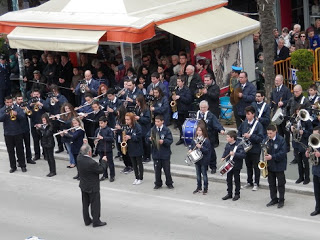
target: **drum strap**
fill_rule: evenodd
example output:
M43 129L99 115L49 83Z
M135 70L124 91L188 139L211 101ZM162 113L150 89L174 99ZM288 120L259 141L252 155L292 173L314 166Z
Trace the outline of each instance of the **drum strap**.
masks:
M260 110L258 117L258 119L261 118L263 112L266 105L266 103L264 102Z
M300 102L300 104L303 104L305 97L303 96Z
M256 119L255 122L252 128L249 133L251 136L252 134L253 133L258 122Z
M235 146L233 150L234 154L237 150L238 146ZM230 161L233 160L234 156L234 155L230 157Z

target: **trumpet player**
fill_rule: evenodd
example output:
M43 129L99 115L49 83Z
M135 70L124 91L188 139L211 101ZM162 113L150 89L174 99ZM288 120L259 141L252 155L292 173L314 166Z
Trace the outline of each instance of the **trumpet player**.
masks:
M299 177L296 181L295 183L298 184L302 182L306 185L310 182L310 168L308 159L305 155L306 150L305 146L309 145L308 144L308 139L311 134L313 129L312 124L310 120L304 121L303 121L299 119L296 123L292 125L290 131L291 129L292 136L293 138L292 145L294 149L294 154L296 161L297 159L298 167L298 171ZM297 116L302 106L298 103L295 107ZM296 139L299 138L301 139Z
M247 183L244 188L252 187L252 191L257 191L259 186L260 178L260 170L258 167L259 157L260 159L261 148L260 144L263 139L263 127L261 123L255 118L255 110L253 106L249 106L245 108L246 116L246 120L242 122L238 130L238 137L242 137L245 141L249 141L252 145L251 149L248 151L246 153L245 161L247 169ZM253 171L255 176L253 183Z
M19 166L21 167L22 172L27 172L24 152L23 143L23 129L22 125L24 122L23 120L25 116L24 112L18 107L13 105L13 100L11 96L7 96L5 99L5 106L0 109L0 122L3 122L4 136L10 163L10 173L14 173L17 169L16 162L16 154L17 154ZM12 120L12 118L16 118L16 120ZM7 108L10 111L6 111Z
M186 79L185 76L178 76L177 79L177 87L175 91L175 95L172 95L172 99L176 105L177 107L178 116L177 123L180 133L180 137L179 141L175 144L178 145L183 144L184 140L183 142L182 135L183 137L182 131L182 127L184 122L188 116L188 112L191 108L191 104L193 100L191 93L189 89L185 84Z
M112 130L107 126L108 122L106 116L101 116L99 119L99 128L96 129L94 135L96 139L95 138L96 152L98 153L99 157L99 162L104 161L102 160L105 156L108 159L107 164L107 166L101 178L100 177L100 181L102 181L108 178L108 167L110 172L110 177L109 181L114 183L115 175L115 169L113 159L112 144L114 141L114 134Z
M267 146L266 146L268 150L266 155L264 156L264 160L267 161L268 175L268 179L271 201L265 206L269 207L273 205L278 204L277 208L281 208L284 206L284 202L285 188L286 180L284 171L286 170L287 162L287 150L286 143L283 137L277 133L277 129L275 125L269 125L267 128L267 138L265 142L267 142ZM278 190L279 197L276 195Z
M316 203L315 208L315 210L309 215L314 216L320 214L320 167L319 162L317 165L313 165L312 168L313 180L314 194ZM320 155L320 148L316 148L318 149L314 149L315 153L315 157L319 159ZM313 134L320 134L320 127L318 126L313 129ZM306 152L306 157L309 158L310 156L309 152L307 150Z
M99 86L99 82L95 80L92 78L92 74L90 70L86 70L84 75L86 84L79 82L75 90L75 95L79 95L81 98L81 104L84 104L85 100L85 93L91 93L93 97L94 96L97 96L97 94ZM84 92L80 91L84 88Z
M222 200L233 199L233 201L236 201L240 199L240 188L241 190L240 181L240 172L242 168L243 164L243 158L244 160L246 154L242 145L239 145L240 141L241 140L237 139L237 132L232 130L227 133L226 138L227 142L222 158L223 161L227 161L232 158L232 160L234 164L233 168L227 173L227 195L222 198ZM233 193L233 186L232 179L234 179L235 185L235 194L233 198L232 199Z
M23 118L21 127L23 128L23 139L25 150L26 157L27 163L32 164L36 164L36 162L32 160L32 155L30 145L30 128L29 121L26 113ZM16 106L21 108L24 111L22 112L26 112L27 106L22 106L23 101L24 103L21 93L18 93L16 96Z

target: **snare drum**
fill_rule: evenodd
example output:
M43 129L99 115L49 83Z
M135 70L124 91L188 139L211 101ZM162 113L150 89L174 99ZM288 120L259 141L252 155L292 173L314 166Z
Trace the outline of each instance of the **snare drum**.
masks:
M184 142L186 146L190 146L192 142L196 135L196 130L199 120L195 119L187 118L184 123L182 127L182 131Z
M229 172L234 166L233 162L229 161L228 161L223 165L219 168L219 171L222 176L223 175Z
M201 151L197 149L196 149L192 151L187 155L188 160L193 163L195 164L197 162L203 158L203 155Z

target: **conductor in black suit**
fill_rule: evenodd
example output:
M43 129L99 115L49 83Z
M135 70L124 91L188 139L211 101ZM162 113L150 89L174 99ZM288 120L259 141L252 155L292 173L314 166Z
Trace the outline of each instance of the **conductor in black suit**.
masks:
M107 158L103 156L101 163L99 164L94 160L92 158L92 150L89 144L84 143L80 149L80 153L77 159L77 165L79 173L80 181L79 188L80 186L82 194L83 216L86 227L92 223L94 227L98 227L106 225L106 222L101 222L100 219L101 204L100 203L100 185L99 174L103 174L106 169L106 164ZM89 207L91 204L91 211L92 219L90 218L89 213Z

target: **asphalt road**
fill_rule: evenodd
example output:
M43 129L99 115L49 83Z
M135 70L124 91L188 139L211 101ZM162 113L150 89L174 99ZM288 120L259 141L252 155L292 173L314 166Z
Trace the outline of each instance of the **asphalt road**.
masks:
M214 182L209 182L209 195L191 194L196 186L196 179L173 177L175 189L170 190L165 187L158 190L153 190L154 175L146 172L143 185L133 186L134 174L119 174L119 168L116 169L116 181L112 183L105 181L101 183L102 220L107 221L108 226L99 228L84 225L81 213L81 196L77 181L72 179L75 173L75 169L67 169L65 161L57 160L57 176L50 178L44 177L48 172L48 165L46 161L40 159L36 165L28 165L28 172L24 173L19 170L11 175L8 171L8 164L7 153L0 152L1 159L0 164L0 239L21 240L33 235L49 240L88 239L178 239L257 239L261 240L266 239L315 239L319 237L320 216L310 217L309 215L314 209L314 198L310 196L292 193L286 193L285 207L279 210L276 206L268 208L264 205L270 201L268 190L261 189L256 192L249 190L241 190L241 198L237 202L220 200L226 193L226 184Z

